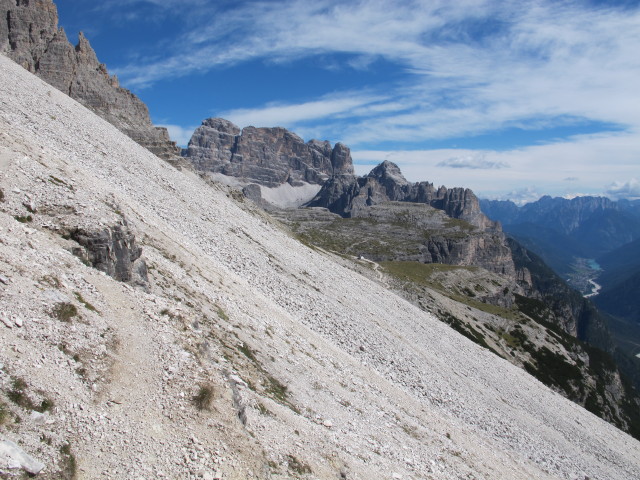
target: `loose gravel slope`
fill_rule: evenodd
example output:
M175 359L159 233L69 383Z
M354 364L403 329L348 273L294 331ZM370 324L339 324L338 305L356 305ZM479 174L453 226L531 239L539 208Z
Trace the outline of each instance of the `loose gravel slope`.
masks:
M172 168L70 99L0 55L0 224L0 350L2 398L10 414L1 429L0 440L10 439L47 466L39 476L47 479L75 468L78 478L131 478L508 479L640 479L640 443L540 384L521 370L492 355L381 286L333 262L329 255L304 247L267 216L221 185L209 184L193 173ZM117 281L86 265L71 253L77 245L62 234L72 228L99 229L125 222L133 229L150 271L148 292ZM26 382L27 397L50 400L53 406L41 417L28 406L15 404L6 396L18 378ZM58 304L73 304L78 313L63 322L55 313Z

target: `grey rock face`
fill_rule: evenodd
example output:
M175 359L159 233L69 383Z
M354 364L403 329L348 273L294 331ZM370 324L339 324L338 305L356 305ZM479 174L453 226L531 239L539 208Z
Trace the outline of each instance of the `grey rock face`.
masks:
M0 52L4 53L26 69L89 108L140 144L162 158L168 160L179 160L179 150L169 137L167 129L152 125L146 105L128 90L120 87L117 78L109 75L104 64L100 63L88 40L80 32L78 45L74 47L69 42L63 29L58 27L57 8L51 0L0 0L0 15L5 21L0 22Z
M344 217L359 216L363 208L390 201L424 203L443 211L453 218L462 219L479 228L493 230L499 230L498 224L491 221L481 212L478 199L471 190L460 188L449 189L442 187L436 189L432 183L427 182L411 183L407 181L396 164L386 161L376 167L365 177L356 177L352 175L335 176L329 179L315 198L307 206L324 207Z
M338 143L332 148L330 143L313 140L305 143L302 138L283 128L263 128L247 127L242 130L229 121L218 118L211 118L204 121L200 127L194 132L184 156L201 172L220 173L253 183L268 187L275 187L287 183L293 186L299 186L304 183L321 184L330 177L336 175L353 175L353 167L349 149L345 145Z
M135 236L128 227L127 222L123 220L121 224L95 231L73 230L66 235L81 246L74 249L73 253L97 269L104 272L117 280L145 288L148 286L147 268L146 263L141 257L142 249L136 243Z

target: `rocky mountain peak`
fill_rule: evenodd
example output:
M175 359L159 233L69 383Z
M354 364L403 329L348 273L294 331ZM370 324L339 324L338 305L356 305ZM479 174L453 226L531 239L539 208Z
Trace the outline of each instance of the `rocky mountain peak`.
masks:
M426 182L411 183L404 176L397 164L389 161L385 161L375 167L366 177L357 177L353 175L338 177L334 176L325 183L314 199L306 205L312 207L323 207L344 217L358 216L363 208L391 201L418 203L424 203L447 213L450 217L464 220L482 229L500 230L499 224L491 221L481 212L478 197L469 189L440 187L436 189L432 183Z
M75 47L75 51L84 59L86 64L97 65L100 63L94 50L89 41L85 36L83 32L81 31L78 36L78 43Z
M348 147L342 143L338 142L334 147L331 153L331 162L333 170L332 175L352 175L355 173L349 147Z
M239 135L241 130L236 125L229 121L225 119L221 118L209 118L202 121L202 126L208 127L214 130L222 133L226 133L234 135Z
M328 141L311 140L307 143L299 136L282 127L267 128L250 126L242 129L227 120L219 118L205 119L194 133L184 154L199 172L216 173L235 178L244 183L254 183L265 187L274 188L287 184L295 188L306 184L320 185L333 175L352 175L354 170L349 148L339 142L332 148Z
M371 178L374 178L381 183L385 183L392 182L397 185L407 185L409 183L403 175L399 167L394 163L386 160L374 168L367 176Z
M177 146L170 140L167 130L153 125L147 108L140 99L127 90L120 87L117 78L109 75L106 66L100 63L86 36L80 31L78 43L75 47L69 42L64 29L58 27L58 17L56 5L50 0L0 0L0 17L7 20L0 23L0 51L20 65L51 85L89 108L143 146L164 159L174 161L179 159Z

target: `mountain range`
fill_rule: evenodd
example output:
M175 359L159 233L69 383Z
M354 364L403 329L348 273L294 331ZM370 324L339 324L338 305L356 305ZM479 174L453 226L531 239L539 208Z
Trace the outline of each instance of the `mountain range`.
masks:
M572 273L572 265L576 257L596 259L640 237L640 206L636 203L628 202L621 205L605 197L592 197L586 196L569 199L546 196L538 200L519 207L511 201L481 200L481 209L493 220L500 221L505 231L538 254L561 275Z
M164 130L152 126L145 106L106 72L83 35L73 48L57 25L57 13L51 0L1 1L0 46L20 67L1 56L0 151L0 347L3 354L0 379L0 475L20 469L43 478L634 478L640 476L639 443L621 430L639 437L638 396L608 353L616 354L605 322L591 304L552 273L538 257L503 234L500 224L487 218L471 190L408 182L395 164L384 162L363 178L355 176L348 146L315 140L307 142L282 128L238 128L222 118L205 120L181 155Z
M599 290L593 300L600 310L609 316L607 321L618 345L633 356L640 353L640 312L638 308L638 280L640 273L640 202L625 200L615 202L603 197L578 197L571 199L544 197L537 201L518 207L512 202L481 200L480 204L489 217L502 223L505 232L539 255L560 275L568 279L576 287L586 294L593 289L593 281L597 282Z

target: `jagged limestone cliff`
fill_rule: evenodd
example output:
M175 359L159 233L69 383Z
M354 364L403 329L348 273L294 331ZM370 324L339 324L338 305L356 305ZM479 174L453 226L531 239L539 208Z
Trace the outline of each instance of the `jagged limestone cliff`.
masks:
M311 207L324 207L335 213L345 217L358 216L360 211L369 206L383 202L394 201L424 203L443 211L450 217L464 220L482 229L499 229L498 225L490 220L481 212L478 199L471 190L462 188L454 188L448 189L443 186L436 189L432 183L426 182L411 183L404 178L398 166L391 162L386 161L375 167L366 177L357 177L353 175L336 175L327 181L316 197L307 204Z
M78 43L75 47L69 43L65 31L58 27L57 9L52 0L0 0L0 51L31 72L92 110L138 143L165 160L179 161L179 149L170 139L166 129L152 125L147 107L142 101L128 90L120 87L117 78L109 75L105 65L100 63L87 38L80 32Z
M304 184L322 184L332 175L353 174L353 166L348 147L340 143L332 147L328 141L312 140L306 143L297 135L283 128L262 128L248 127L241 129L229 121L218 118L205 119L194 133L184 154L199 172L220 173L227 176L236 178L245 183L253 183L271 188L287 184L295 188Z

